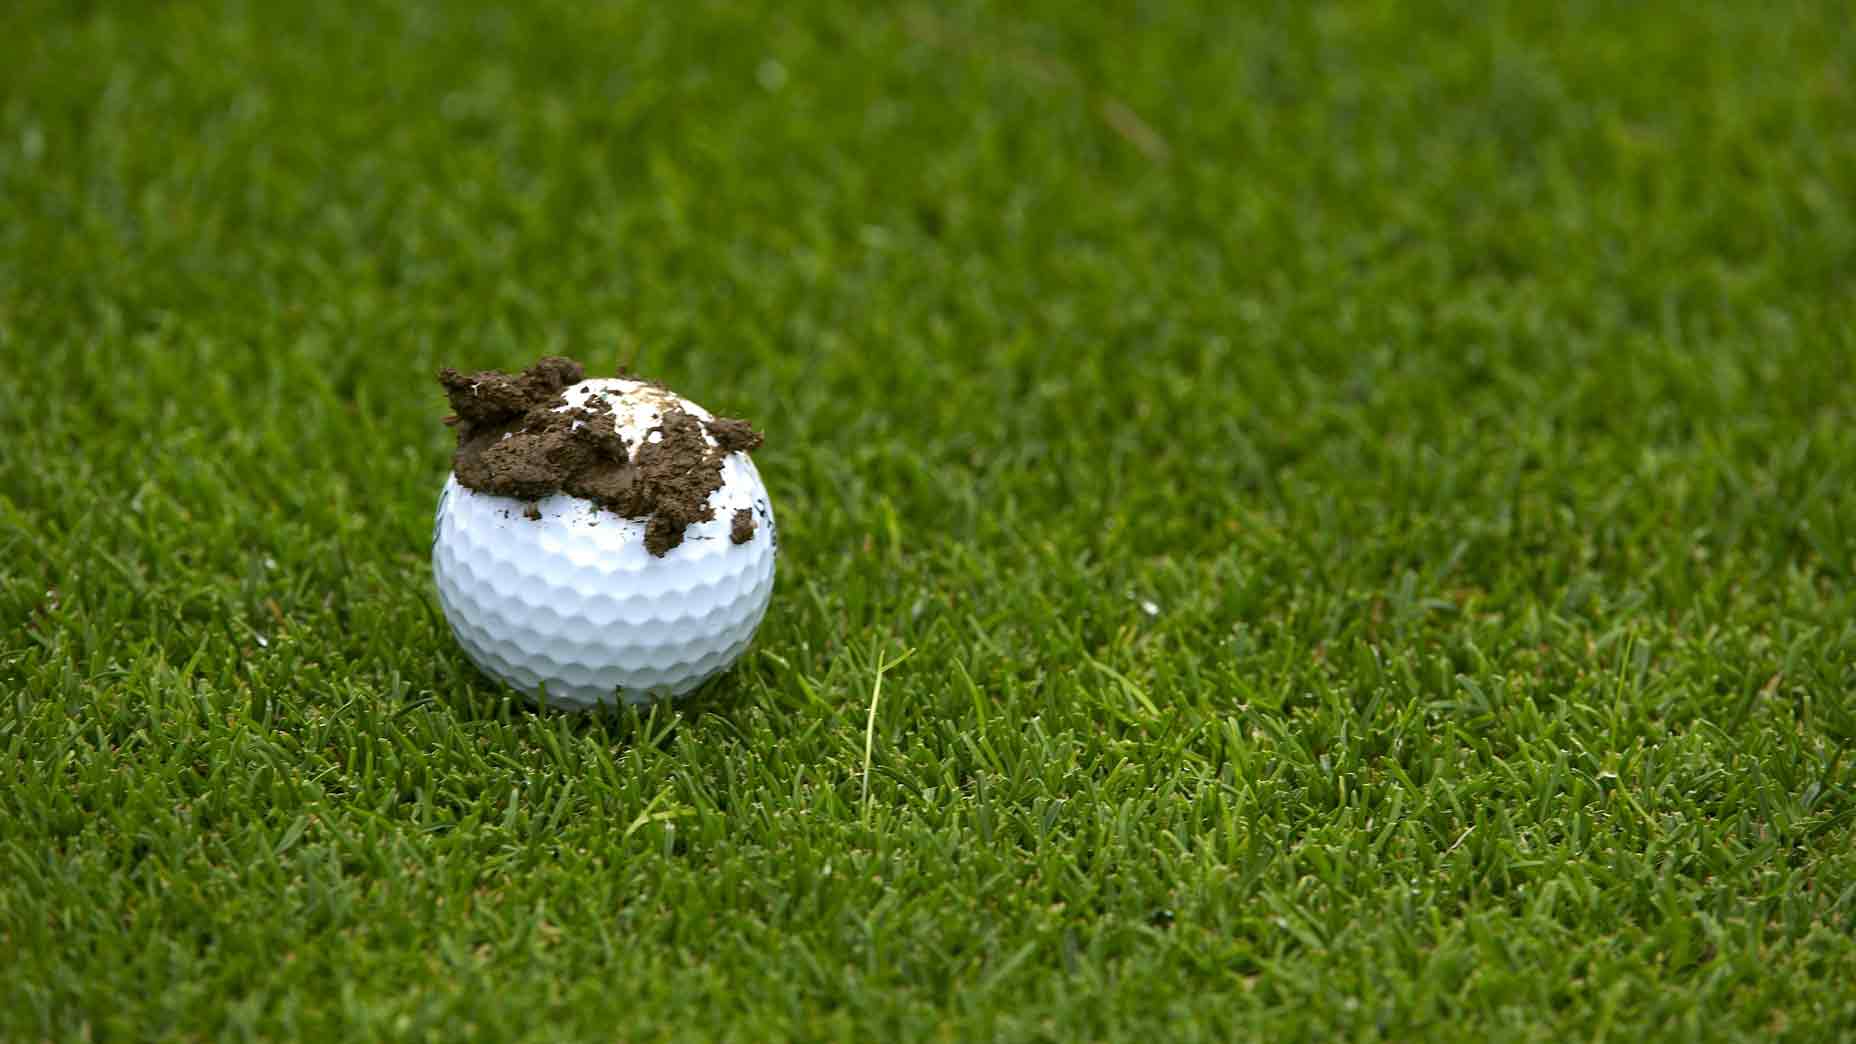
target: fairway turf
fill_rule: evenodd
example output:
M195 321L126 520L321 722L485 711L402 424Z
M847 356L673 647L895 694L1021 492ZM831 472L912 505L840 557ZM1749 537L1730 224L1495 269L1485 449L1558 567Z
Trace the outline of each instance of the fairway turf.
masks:
M15 2L0 7L0 1040L1299 1039L1851 1039L1856 1023L1856 47L1845 3L983 5ZM450 458L436 368L518 367L551 352L638 370L769 434L757 458L782 523L779 586L754 651L693 703L583 718L534 713L471 669L438 616L427 558L433 507Z

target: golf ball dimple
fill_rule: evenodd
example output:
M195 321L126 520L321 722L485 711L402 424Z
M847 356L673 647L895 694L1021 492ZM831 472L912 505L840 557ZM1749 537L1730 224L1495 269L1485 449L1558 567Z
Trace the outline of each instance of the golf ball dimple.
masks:
M731 665L746 649L768 607L774 582L777 535L771 504L757 470L746 452L731 452L722 459L721 485L709 497L712 519L687 526L682 541L659 558L646 550L646 521L624 518L578 497L559 492L534 502L480 493L449 477L439 498L432 549L432 565L440 606L467 657L486 673L553 706L574 710L617 702L642 703L684 695ZM679 408L707 422L708 412L654 385L622 379L597 379L573 385L565 390L566 410L598 394L613 407L616 429L630 447L639 446L668 409ZM738 511L751 512L755 525L745 541L737 542L730 528Z

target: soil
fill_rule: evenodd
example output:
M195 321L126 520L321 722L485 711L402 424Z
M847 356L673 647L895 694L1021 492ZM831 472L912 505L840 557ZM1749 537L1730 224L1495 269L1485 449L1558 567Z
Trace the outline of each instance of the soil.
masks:
M764 441L763 435L757 432L745 421L729 418L715 418L707 424L709 433L725 452L750 452L761 447Z
M752 538L756 528L756 524L753 512L748 509L740 509L735 512L731 522L730 537L732 542L738 545L749 542Z
M585 378L584 366L571 359L547 356L519 375L488 370L467 376L447 367L438 375L455 413L444 420L458 433L452 468L460 484L480 492L533 501L560 491L583 498L628 519L646 521L646 549L660 558L681 543L688 525L715 518L706 500L722 483L722 463L729 453L758 449L764 438L745 421L729 418L702 419L675 406L663 411L656 429L659 439L630 447L617 431L610 404L595 396L585 406L567 409L563 390ZM745 538L741 511L731 522L731 539L740 544L752 537L753 519L748 517ZM718 445L710 446L703 436L705 430ZM526 517L541 517L531 504Z

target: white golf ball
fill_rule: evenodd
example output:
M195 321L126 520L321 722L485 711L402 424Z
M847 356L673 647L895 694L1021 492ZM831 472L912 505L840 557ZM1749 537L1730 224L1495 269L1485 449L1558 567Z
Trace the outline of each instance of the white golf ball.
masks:
M766 611L774 583L777 538L772 507L761 479L747 452L730 452L722 459L721 485L709 497L713 519L688 525L681 542L659 558L646 549L646 521L625 518L580 497L558 492L534 502L477 492L450 476L441 492L432 547L432 564L440 605L461 647L479 668L513 688L569 710L616 702L642 703L683 695L730 666L746 649ZM655 385L616 378L585 380L565 389L563 411L602 396L614 411L615 428L631 448L662 437L652 431L666 410L679 408L705 422L713 419L706 410ZM742 543L735 515L749 511L753 530Z

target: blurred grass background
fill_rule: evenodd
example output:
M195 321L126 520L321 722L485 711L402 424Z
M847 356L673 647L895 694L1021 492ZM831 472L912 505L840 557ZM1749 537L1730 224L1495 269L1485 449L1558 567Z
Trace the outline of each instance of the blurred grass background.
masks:
M924 5L24 2L0 10L0 692L1 1036L17 1039L1085 1038L1827 1036L1856 1031L1851 759L1856 658L1856 393L1856 41L1841 3ZM585 720L530 714L469 669L437 619L424 552L449 449L434 369L520 366L548 352L637 369L769 432L759 460L782 521L781 583L756 653L693 705ZM866 797L864 730L879 666L909 652L884 678Z

